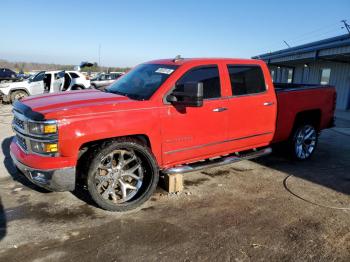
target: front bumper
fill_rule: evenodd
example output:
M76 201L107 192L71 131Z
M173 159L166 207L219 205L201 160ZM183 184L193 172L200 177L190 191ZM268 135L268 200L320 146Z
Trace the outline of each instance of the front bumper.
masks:
M33 183L43 188L47 189L51 191L73 191L75 188L75 182L76 172L75 167L70 167L58 169L39 169L30 167L24 164L17 160L14 154L10 151L11 157L16 167Z

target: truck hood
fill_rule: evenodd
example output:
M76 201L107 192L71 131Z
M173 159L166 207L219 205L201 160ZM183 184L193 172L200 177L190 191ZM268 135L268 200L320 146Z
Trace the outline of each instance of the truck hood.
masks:
M121 108L123 104L134 103L141 102L136 100L132 100L127 97L92 89L87 90L62 92L51 94L37 95L39 96L32 96L22 100L22 103L32 111L39 113L47 119L50 118L61 118L92 113L104 112L112 110L116 110L116 108Z
M2 83L0 84L0 88L9 88L9 89L13 88L22 87L24 88L28 86L29 84L27 80L25 80L23 81L16 82Z

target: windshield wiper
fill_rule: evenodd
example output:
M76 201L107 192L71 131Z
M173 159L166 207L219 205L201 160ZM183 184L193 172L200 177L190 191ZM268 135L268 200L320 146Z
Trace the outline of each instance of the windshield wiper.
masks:
M106 89L103 91L113 93L119 95L121 95L127 97L131 99L138 100L142 100L139 95L126 93L125 92L115 91L110 91Z

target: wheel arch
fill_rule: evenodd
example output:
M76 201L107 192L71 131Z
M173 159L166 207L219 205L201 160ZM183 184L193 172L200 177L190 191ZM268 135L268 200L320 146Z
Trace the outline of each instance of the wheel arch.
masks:
M20 87L16 88L11 88L9 91L9 95L11 96L13 92L18 91L22 91L26 92L26 93L29 97L30 94L28 90L24 87Z
M145 145L150 148L151 153L153 153L152 150L151 143L149 137L145 134L132 134L134 135L120 136L108 138L104 138L92 141L86 142L80 145L78 154L77 163L77 170L76 177L77 181L81 181L81 179L84 179L89 165L86 163L90 163L93 152L99 148L103 143L108 143L115 140L119 138L132 138L136 139L141 142L140 143Z
M310 109L312 110L308 110L302 111L297 113L295 117L293 126L293 130L302 124L307 123L313 124L318 132L319 130L320 132L321 121L322 113L320 109Z
M115 140L119 138L132 138L137 139L141 143L145 145L150 148L151 152L152 150L152 148L151 143L149 137L145 134L132 134L134 135L120 136L108 138L105 138L87 142L80 145L79 150L78 161L81 157L83 153L84 154L87 151L97 146L99 146L104 143L107 143L111 141Z

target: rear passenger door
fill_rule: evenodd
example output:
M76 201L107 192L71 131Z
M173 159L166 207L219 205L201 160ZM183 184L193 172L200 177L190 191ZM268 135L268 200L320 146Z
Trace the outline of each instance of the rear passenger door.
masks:
M228 132L230 147L236 151L243 150L253 147L258 147L266 145L272 141L275 129L277 107L276 102L276 98L271 81L265 81L264 73L268 73L268 69L264 68L264 72L259 65L244 64L244 65L227 64L226 68L229 75L228 84L232 93L229 98L228 105L229 109Z

